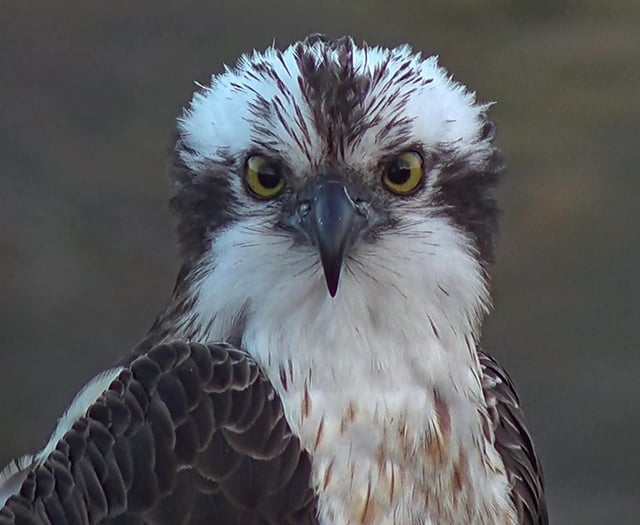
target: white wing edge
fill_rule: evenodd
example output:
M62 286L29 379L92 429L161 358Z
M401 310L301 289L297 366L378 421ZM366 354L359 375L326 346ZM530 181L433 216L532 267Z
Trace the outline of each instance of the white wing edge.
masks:
M40 466L55 449L58 443L71 428L75 422L85 415L87 410L109 387L125 368L118 367L101 372L90 380L74 397L69 407L59 419L55 428L45 446L38 453L25 455L11 461L5 468L0 471L0 509L4 506L9 497L18 493L22 484L31 470Z

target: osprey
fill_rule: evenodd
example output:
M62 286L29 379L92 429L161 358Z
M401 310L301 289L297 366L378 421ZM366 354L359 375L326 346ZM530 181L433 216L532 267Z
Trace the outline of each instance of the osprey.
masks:
M513 385L500 365L478 347L483 319L490 305L487 271L490 266L497 213L493 190L503 167L485 105L436 63L405 46L392 49L359 45L347 38L334 41L315 35L282 51L271 48L244 57L200 87L179 119L172 167L173 197L183 264L171 302L142 343L116 367L97 376L77 396L41 452L12 462L0 477L0 524L347 524L546 524L548 520L540 466Z

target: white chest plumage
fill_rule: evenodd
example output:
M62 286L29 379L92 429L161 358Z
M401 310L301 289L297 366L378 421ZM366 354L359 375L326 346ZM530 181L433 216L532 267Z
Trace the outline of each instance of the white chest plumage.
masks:
M313 481L319 496L320 521L324 524L364 524L513 523L506 495L508 488L501 461L482 432L483 402L477 368L463 334L456 336L444 328L435 338L429 323L415 324L416 333L408 338L405 334L412 322L401 323L397 330L376 328L371 318L358 326L347 316L334 320L336 326L317 331L293 328L309 322L295 315L282 328L289 335L254 339L250 325L246 345L260 360L280 395L291 426L313 458ZM276 346L290 356L279 363L269 362L268 351ZM443 318L435 318L436 326L442 326Z
M448 245L450 256L446 263L435 257L430 266L390 273L375 264L366 276L345 270L338 296L329 298L321 273L302 254L288 255L287 247L267 243L251 246L246 239L256 227L246 225L220 234L212 251L215 263L203 275L193 316L205 332L196 335L201 339L226 339L235 319L245 318L241 345L258 360L280 395L289 423L313 458L313 482L319 496L319 515L321 524L364 524L515 523L504 467L488 435L475 344L478 320L486 298L485 285L475 261L466 255L463 238L433 219L414 226L429 229L431 242ZM392 238L378 240L376 250L404 259L403 243ZM264 261L258 274L249 265L256 260ZM244 257L229 247L244 244ZM221 277L231 271L242 278L232 279Z

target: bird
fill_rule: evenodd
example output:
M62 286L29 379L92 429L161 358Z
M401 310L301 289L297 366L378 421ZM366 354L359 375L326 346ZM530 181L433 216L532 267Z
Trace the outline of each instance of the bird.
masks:
M200 85L178 119L169 169L181 264L172 298L138 346L113 367L93 378L77 395L41 451L12 461L0 477L0 524L66 523L145 524L306 524L325 525L548 524L542 469L514 385L502 366L480 346L483 323L491 307L490 276L499 211L494 194L505 165L488 112L490 107L439 65L437 56L425 57L407 45L389 48L358 43L353 38L311 35L286 47L249 52Z

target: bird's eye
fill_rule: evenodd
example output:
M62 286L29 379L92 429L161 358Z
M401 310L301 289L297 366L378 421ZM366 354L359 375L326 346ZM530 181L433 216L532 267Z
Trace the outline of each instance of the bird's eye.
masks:
M414 151L407 151L394 158L387 167L382 179L384 186L393 193L400 195L409 195L416 191L420 185L424 175L423 166L423 160L421 155Z
M255 155L248 158L245 167L245 179L248 187L252 194L258 198L267 199L275 197L284 189L285 181L278 164L260 155Z

